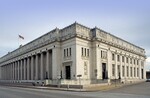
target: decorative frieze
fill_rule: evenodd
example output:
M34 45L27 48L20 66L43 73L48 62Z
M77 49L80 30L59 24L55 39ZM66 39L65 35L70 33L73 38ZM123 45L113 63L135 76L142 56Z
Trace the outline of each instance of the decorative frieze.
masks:
M82 25L75 22L75 23L62 29L59 29L57 28L51 31L36 39L23 46L22 46L15 50L11 52L10 52L6 55L1 58L0 59L0 63L1 63L12 58L22 55L28 52L32 51L36 49L44 46L53 42L57 41L61 43L61 41L69 39L73 37L78 37L82 38L86 40L90 40L92 41L96 40L101 42L112 46L117 48L122 49L126 51L140 55L144 57L145 57L145 50L128 42L121 39L115 36L100 29L96 27L92 29Z

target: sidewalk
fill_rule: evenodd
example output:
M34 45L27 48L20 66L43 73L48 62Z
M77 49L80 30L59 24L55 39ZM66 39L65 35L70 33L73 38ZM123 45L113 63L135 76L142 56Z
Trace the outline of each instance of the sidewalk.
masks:
M37 89L52 90L68 91L81 92L89 92L102 91L106 91L119 88L125 86L127 86L137 84L142 82L138 82L138 83L124 84L116 84L108 85L104 85L93 87L89 87L81 89L73 88L68 88L70 87L66 88L53 87L43 86L39 86L25 85L18 85L14 83L15 84L5 84L7 83L1 84L0 82L0 86L4 86L15 87L30 88Z

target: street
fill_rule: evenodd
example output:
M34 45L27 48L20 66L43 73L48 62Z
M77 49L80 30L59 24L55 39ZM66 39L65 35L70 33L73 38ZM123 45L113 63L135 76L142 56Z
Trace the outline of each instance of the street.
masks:
M49 90L39 89L23 88L14 87L0 86L0 98L150 98L150 83L141 83L141 84L129 86L124 87L103 92L102 91L92 92L79 92L65 91Z

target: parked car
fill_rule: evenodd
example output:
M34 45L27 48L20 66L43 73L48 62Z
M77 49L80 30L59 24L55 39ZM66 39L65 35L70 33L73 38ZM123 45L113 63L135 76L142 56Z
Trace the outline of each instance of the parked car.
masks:
M146 82L150 82L150 79L147 79Z

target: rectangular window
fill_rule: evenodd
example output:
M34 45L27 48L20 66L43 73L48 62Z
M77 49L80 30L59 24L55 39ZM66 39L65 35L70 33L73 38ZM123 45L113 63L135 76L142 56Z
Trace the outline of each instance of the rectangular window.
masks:
M137 65L139 65L139 60L137 60Z
M86 56L86 48L84 48L85 52L84 56Z
M68 56L68 47L67 49L67 58Z
M82 50L82 57L83 55L83 46L81 52Z
M127 65L127 77L129 77L129 67Z
M139 69L137 67L137 77L139 77Z
M124 62L124 56L122 56L122 62Z
M132 67L130 67L130 75L132 78Z
M118 65L118 77L120 77L120 65Z
M71 48L69 48L70 54L71 57Z
M123 78L125 75L125 69L123 65L122 67L122 74Z
M130 64L132 64L132 58L130 58Z
M120 56L118 54L117 56L117 60L119 63L120 59Z
M134 77L136 77L136 69L134 67Z
M101 49L101 58L103 58L103 51Z
M136 61L135 60L134 58L134 65Z
M128 58L126 56L126 63L128 63Z
M113 52L112 55L112 60L115 60L115 56Z
M89 49L87 49L87 55L89 58Z
M112 64L112 76L115 76L115 64Z
M107 59L107 52L106 51L102 51L101 49L101 58L103 59Z
M64 57L66 57L66 49L64 49Z

